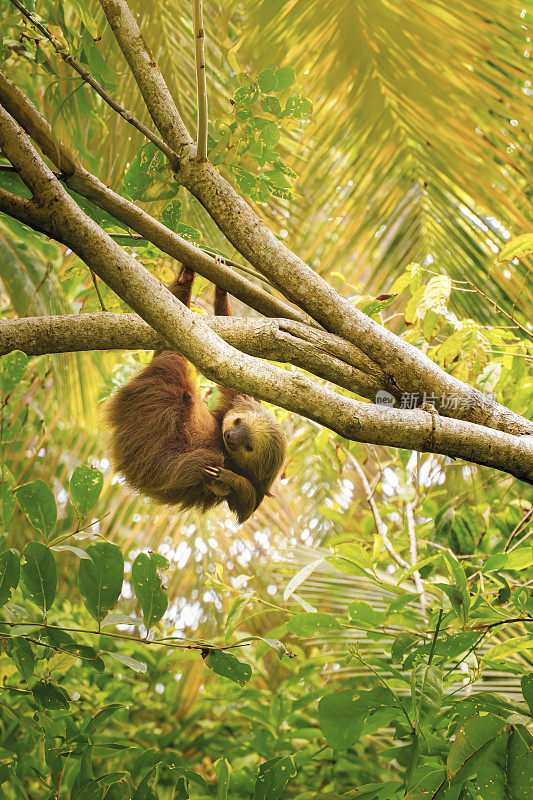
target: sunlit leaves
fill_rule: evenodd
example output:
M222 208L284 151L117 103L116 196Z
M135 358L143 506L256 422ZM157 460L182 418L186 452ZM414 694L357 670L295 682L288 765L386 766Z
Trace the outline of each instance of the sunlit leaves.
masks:
M145 626L148 630L161 619L166 610L168 603L168 597L157 570L168 569L170 562L163 556L153 552L148 554L140 553L136 558L132 567L132 584L137 598L141 606Z
M103 484L103 475L99 470L82 465L79 465L74 471L70 480L70 492L72 501L80 518L84 517L93 509L97 502L100 495Z
M247 664L238 660L236 656L227 651L215 650L211 650L205 659L208 666L216 673L242 686L243 686L250 680L252 673L251 667Z
M78 579L78 586L86 607L89 612L97 621L101 621L116 603L121 592L124 570L124 561L120 548L108 542L99 541L89 546L86 551L92 560L83 559L80 563Z
M18 487L14 491L19 505L31 524L47 538L53 532L57 517L57 510L55 498L53 493L49 486L42 480L36 480Z
M29 598L45 613L51 608L55 598L57 583L57 568L52 551L42 543L33 540L27 544L24 550L21 571L23 585Z
M7 550L0 554L0 607L6 604L12 597L13 592L19 583L20 573L20 563L19 556L12 550Z
M340 625L336 618L331 615L323 613L303 612L292 617L287 624L287 629L291 632L303 637L310 637L326 633L331 631L340 629Z
M68 710L70 705L69 700L70 699L67 693L61 686L42 680L32 687L32 692L33 698L39 707L45 711L56 710Z
M26 370L28 363L28 358L26 354L18 350L15 350L0 359L0 386L4 395L9 394L22 379Z
M294 761L294 756L287 756L277 757L261 764L254 791L254 800L278 800L284 791L289 781L297 775L297 770Z

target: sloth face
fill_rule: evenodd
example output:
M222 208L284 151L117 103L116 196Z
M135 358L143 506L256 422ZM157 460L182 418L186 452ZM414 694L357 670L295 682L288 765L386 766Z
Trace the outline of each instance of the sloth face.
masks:
M222 423L222 434L225 448L236 465L255 480L261 487L268 488L282 467L285 456L286 442L283 430L272 414L255 401L249 401L241 407L235 406L224 416Z

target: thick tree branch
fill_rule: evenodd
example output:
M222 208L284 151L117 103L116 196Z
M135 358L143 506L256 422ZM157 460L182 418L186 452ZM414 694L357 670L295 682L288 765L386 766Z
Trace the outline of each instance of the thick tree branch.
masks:
M196 315L173 297L167 289L132 257L127 254L95 223L83 213L39 156L27 136L9 114L0 106L0 146L34 195L32 201L15 200L23 220L68 246L173 347L180 351L209 378L285 408L320 423L346 437L360 441L440 453L453 457L468 457L469 461L501 469L533 484L533 437L513 435L457 420L445 419L421 410L407 412L352 400L321 386L300 373L289 373L268 363L261 363L229 346ZM11 201L10 211L15 217L17 209ZM0 202L0 211L6 207Z
M151 117L166 143L182 156L178 176L180 181L197 197L221 230L241 254L289 298L295 302L327 330L355 344L380 366L384 373L390 392L426 393L435 397L435 405L443 415L466 419L484 425L514 433L533 433L533 424L495 402L487 400L483 393L443 371L420 351L366 316L340 295L281 242L274 235L244 200L209 162L199 163L191 156L192 141L182 121L173 99L129 9L125 0L100 0L101 5L145 101ZM445 400L451 396L458 400L455 408L446 407Z
M252 356L292 364L359 395L373 399L380 385L377 380L341 359L346 353L346 343L325 332L319 346L308 341L310 329L301 324L275 319L257 319L233 317L206 317L201 320L233 347ZM0 356L15 350L22 350L28 355L100 350L165 349L170 344L135 314L94 313L89 314L31 317L9 320L0 320ZM0 207L2 204L2 194L0 189ZM292 332L287 332L287 322Z

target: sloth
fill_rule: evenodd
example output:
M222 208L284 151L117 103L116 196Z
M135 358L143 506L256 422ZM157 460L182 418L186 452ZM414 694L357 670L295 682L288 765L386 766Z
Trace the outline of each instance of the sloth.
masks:
M110 432L110 451L114 468L124 476L129 486L161 504L178 505L183 509L196 508L204 512L225 501L240 523L248 519L259 506L283 466L286 450L286 439L282 428L273 415L253 398L222 386L217 386L217 403L210 411L199 392L195 369L178 351L155 351L150 364L114 394L107 403L104 412ZM184 268L169 289L180 301L189 307L194 274L190 269ZM215 286L214 311L216 315L232 315L226 291Z

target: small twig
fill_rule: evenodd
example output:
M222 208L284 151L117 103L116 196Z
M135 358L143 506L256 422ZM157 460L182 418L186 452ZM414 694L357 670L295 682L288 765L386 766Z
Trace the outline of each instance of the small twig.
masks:
M428 658L428 665L432 664L432 661L434 654L438 637L443 615L443 610L441 607L439 610L439 614L434 633L431 646L430 652Z
M417 551L417 545L415 523L412 503L408 501L405 504L407 524L410 546L410 555L412 566L415 566L418 560ZM424 617L427 617L427 602L420 573L418 569L413 571L413 578L420 600Z
M204 42L205 44L205 33L203 25L203 17L202 0L193 0L193 11L195 46L196 79L197 89L197 108L198 112L197 129L197 161L202 162L207 161L208 108L208 103L206 83Z
M39 22L20 0L9 0L51 44L58 56L76 71L87 84L91 86L102 99L118 114L141 133L165 154L173 170L178 170L180 161L178 154L173 150L158 136L151 131L127 109L114 100L81 64L71 55L63 44L59 42L49 29Z
M511 533L505 544L504 548L504 552L507 551L514 537L521 527L527 523L529 519L533 516L533 506L522 518L514 528Z
M384 546L391 557L398 565L407 571L410 571L410 566L395 550L389 538L386 526L381 518L368 481L364 472L359 464L349 451L345 451L352 465L358 474L363 485L366 495L366 499L369 504L373 514L377 530L382 537Z
M90 273L92 278L93 284L96 291L101 308L102 312L107 312L100 292L95 274L92 269L90 269Z

